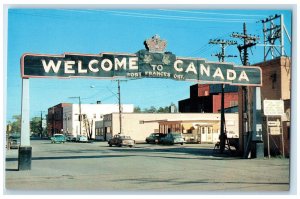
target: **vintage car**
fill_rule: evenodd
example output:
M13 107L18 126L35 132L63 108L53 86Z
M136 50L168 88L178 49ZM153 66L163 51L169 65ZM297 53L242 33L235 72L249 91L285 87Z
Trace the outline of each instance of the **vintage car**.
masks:
M88 138L86 136L82 135L78 135L76 138L76 142L88 142Z
M133 147L135 145L135 141L130 138L132 137L121 134L116 134L118 135L114 135L113 138L109 139L108 144L110 147L114 145L116 146L123 147L121 146L126 146Z
M9 148L12 149L18 149L20 145L20 136L10 136L8 141L9 143Z
M76 141L76 137L75 137L72 135L68 135L66 139L66 141L71 142L75 142Z
M154 143L156 144L161 143L161 139L167 135L168 134L158 133L152 133L146 138L145 142L146 140L146 143Z
M183 145L185 142L185 141L181 134L179 133L168 133L165 137L161 139L161 143L164 144L168 144L172 145L175 144L179 144Z
M65 143L66 141L66 139L64 135L62 134L55 134L49 139L51 139L51 143Z

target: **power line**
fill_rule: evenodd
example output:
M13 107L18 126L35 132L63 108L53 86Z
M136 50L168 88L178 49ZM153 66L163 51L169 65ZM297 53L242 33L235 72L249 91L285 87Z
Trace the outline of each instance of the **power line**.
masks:
M175 10L163 9L159 9L159 10L171 12L180 12L184 13L197 14L201 14L214 15L229 16L239 16L254 17L264 17L267 15L259 15L243 14L233 14L221 13L211 12L197 11L193 11L179 10Z
M224 22L230 22L234 23L237 22L248 21L248 23L254 23L257 21L253 19L229 18L220 18L194 17L185 16L169 15L140 13L134 12L117 11L113 10L77 10L71 9L73 10L67 9L56 9L59 10L70 11L79 12L92 13L103 12L110 13L115 15L131 17L154 19L176 20L196 21L205 21Z
M234 23L241 23L242 21L246 21L249 23L253 23L257 22L255 20L247 19L240 19L222 18L208 18L190 17L177 16L159 15L149 14L135 13L125 12L111 11L107 11L105 12L109 12L115 15L131 17L145 18L152 19L156 19L175 20L189 21L208 22L215 22Z

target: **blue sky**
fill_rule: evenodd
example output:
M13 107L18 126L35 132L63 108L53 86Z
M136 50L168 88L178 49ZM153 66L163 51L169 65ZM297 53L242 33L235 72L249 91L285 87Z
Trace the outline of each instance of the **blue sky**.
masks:
M102 52L115 52L134 53L144 48L143 41L157 34L168 42L166 50L171 52L180 57L192 57L205 58L212 61L217 61L216 57L210 56L220 51L220 47L216 45L208 45L209 39L226 39L235 40L229 36L233 32L243 32L243 22L247 23L248 33L260 36L263 44L262 24L258 21L274 14L284 14L286 27L291 35L291 12L286 10L177 10L158 9L154 10L124 10L120 9L110 10L96 10L88 9L84 10L66 9L8 9L8 45L6 107L7 121L11 120L13 115L21 114L21 90L20 59L23 53L54 54L62 54L66 52L73 52L87 54L98 54ZM77 96L82 97L82 103L95 103L98 99L104 103L117 103L117 82L109 80L81 79L71 79L67 80L55 79L34 79L30 80L30 117L39 116L41 111L46 111L50 107L63 102L78 103L77 99L72 99L68 97ZM166 106L189 97L189 87L194 82L187 82L163 79L145 79L125 81L121 83L121 95L122 103L129 103L142 108ZM256 46L250 52L250 63L254 64L263 60L263 47ZM227 58L226 62L234 62L237 66L241 64L236 46L226 48L226 54L238 55L238 58ZM288 42L287 42L286 50L289 56L290 52ZM234 39L240 44L241 40Z

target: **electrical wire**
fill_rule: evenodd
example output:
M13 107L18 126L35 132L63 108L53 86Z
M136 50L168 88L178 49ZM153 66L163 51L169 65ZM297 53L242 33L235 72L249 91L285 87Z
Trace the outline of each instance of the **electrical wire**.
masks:
M162 9L158 9L162 11L173 12L179 12L183 13L198 14L214 15L229 16L237 16L254 17L268 17L265 15L259 15L243 14L236 14L230 13L232 14L222 13L211 12L201 11L192 11L182 10L178 10Z

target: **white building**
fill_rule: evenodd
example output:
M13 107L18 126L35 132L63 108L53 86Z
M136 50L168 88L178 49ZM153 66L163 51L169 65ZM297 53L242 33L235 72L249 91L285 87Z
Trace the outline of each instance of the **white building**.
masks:
M186 140L187 141L193 140L199 142L215 143L219 140L220 128L220 113L122 113L122 133L131 136L136 142L143 142L147 136L148 136L152 133L157 132L163 133L174 132L182 133ZM95 140L108 140L114 135L119 133L120 129L119 114L117 113L104 115L103 121L96 122L96 133ZM228 138L238 138L239 136L238 114L234 113L225 113L226 126L226 130Z
M81 106L78 104L73 104L70 106L63 108L63 132L67 135L71 135L75 137L78 135L84 135L95 139L95 122L103 120L103 116L110 113L119 111L119 107L118 104L81 104ZM129 113L133 112L134 108L133 104L122 104L121 107L123 113ZM81 110L82 119L80 123L79 117L80 112L80 108Z

